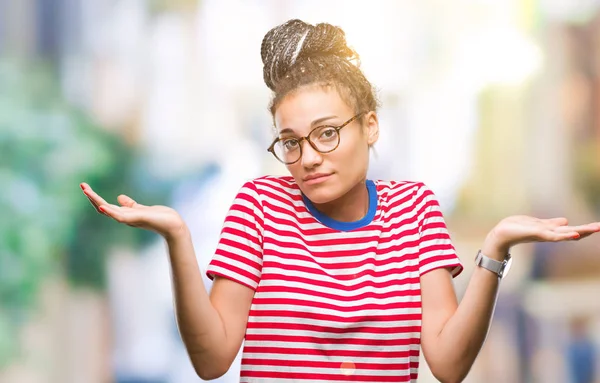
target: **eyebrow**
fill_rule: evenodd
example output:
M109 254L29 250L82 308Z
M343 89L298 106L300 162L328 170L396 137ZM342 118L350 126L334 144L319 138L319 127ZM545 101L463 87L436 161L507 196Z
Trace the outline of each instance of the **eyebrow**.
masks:
M312 120L311 126L314 126L322 123L328 120L329 120L339 117L335 115L331 115L333 116L328 116L319 118L313 121ZM292 129L288 128L285 128L278 132L278 134L284 134L291 133L295 133Z

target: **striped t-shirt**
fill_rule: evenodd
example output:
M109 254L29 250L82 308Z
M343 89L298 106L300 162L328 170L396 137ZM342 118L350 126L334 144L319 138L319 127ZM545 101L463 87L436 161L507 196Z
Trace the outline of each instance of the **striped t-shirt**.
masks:
M221 276L239 282L255 291L249 315L242 355L241 382L416 382L420 350L421 310L420 276L436 268L448 268L455 277L463 270L451 241L438 203L432 191L422 183L408 182L367 181L369 208L365 218L354 222L336 221L320 213L302 193L292 177L265 176L245 183L235 199L225 221L215 255L207 270L208 277Z

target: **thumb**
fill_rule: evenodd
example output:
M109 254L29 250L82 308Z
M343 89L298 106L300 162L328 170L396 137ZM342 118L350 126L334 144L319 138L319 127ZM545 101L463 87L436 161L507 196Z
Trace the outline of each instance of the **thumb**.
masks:
M123 206L132 208L136 206L141 206L141 205L131 198L125 195L119 195L117 199L120 205Z

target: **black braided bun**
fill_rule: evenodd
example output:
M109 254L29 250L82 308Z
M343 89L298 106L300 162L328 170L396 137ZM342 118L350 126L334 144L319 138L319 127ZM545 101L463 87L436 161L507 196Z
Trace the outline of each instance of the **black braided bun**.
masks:
M293 19L272 29L264 36L261 47L261 54L263 65L263 74L265 83L271 90L275 90L277 85L294 65L307 59L323 56L334 56L340 59L350 61L358 58L356 52L347 46L345 34L341 28L325 23L319 23L314 26L297 19Z
M270 108L273 117L280 102L290 93L303 86L315 84L334 87L345 101L359 113L363 111L376 111L378 104L373 86L365 77L359 67L359 58L357 53L347 45L344 31L340 28L326 23L321 23L314 26L297 19L292 19L270 30L263 39L261 47L261 54L263 65L263 75L265 83L273 92Z

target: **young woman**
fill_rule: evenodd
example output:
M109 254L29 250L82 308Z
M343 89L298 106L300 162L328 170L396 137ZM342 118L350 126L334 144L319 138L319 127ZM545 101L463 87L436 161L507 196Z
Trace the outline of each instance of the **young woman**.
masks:
M434 375L442 382L460 382L467 374L484 342L492 316L499 282L510 259L509 249L516 244L535 241L561 241L578 239L600 231L600 223L569 227L565 218L543 219L517 215L503 220L488 234L476 259L477 265L460 305L457 301L451 279L462 271L435 196L423 183L366 180L370 147L378 140L377 103L372 86L355 63L356 53L347 47L343 30L328 24L309 25L299 20L291 20L267 32L261 47L265 82L274 95L270 108L277 134L268 150L287 167L292 176L278 177L267 176L247 182L241 188L225 220L217 251L206 273L215 280L210 294L205 290L188 229L176 211L164 206L144 206L121 194L118 205L109 204L84 183L81 187L97 210L121 223L154 231L163 236L168 244L178 325L195 370L202 379L213 379L227 372L244 339L241 382L323 382L334 381L391 382L416 382L420 347Z

